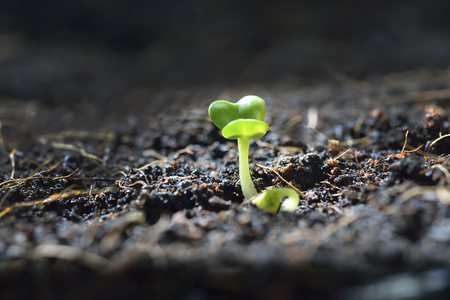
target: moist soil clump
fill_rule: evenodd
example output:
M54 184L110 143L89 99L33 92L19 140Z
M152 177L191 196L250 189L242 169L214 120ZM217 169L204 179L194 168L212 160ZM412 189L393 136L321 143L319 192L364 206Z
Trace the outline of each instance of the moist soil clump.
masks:
M0 233L0 298L87 298L149 295L158 298L199 299L206 297L275 297L279 299L302 298L378 299L385 297L442 297L449 292L450 230L450 166L449 71L421 70L416 72L373 78L364 83L321 82L304 88L290 89L275 87L254 90L267 101L267 118L272 130L261 139L251 142L249 158L252 178L259 192L272 187L292 186L302 191L299 208L293 213L268 214L243 200L238 173L238 154L235 141L225 140L207 117L207 104L223 97L223 92L194 90L186 97L194 99L190 108L183 111L172 109L156 114L136 105L133 115L119 116L117 110L94 108L106 117L100 120L81 114L74 120L72 111L11 100L0 103L1 134ZM390 294L389 286L406 282L409 289ZM240 90L227 90L228 95L239 95ZM159 91L157 97L169 92Z

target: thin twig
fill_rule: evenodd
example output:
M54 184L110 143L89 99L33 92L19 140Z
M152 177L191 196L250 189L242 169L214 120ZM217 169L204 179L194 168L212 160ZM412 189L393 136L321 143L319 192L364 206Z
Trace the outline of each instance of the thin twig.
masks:
M59 149L69 150L73 151L78 152L82 155L86 157L97 161L102 164L103 162L103 160L97 156L93 154L87 153L85 149L82 147L77 146L70 144L61 143L52 141L50 144L53 147Z
M0 218L9 213L12 209L22 207L28 207L37 205L41 204L41 205L71 197L81 196L83 195L87 195L92 192L88 190L79 190L69 191L75 186L71 185L59 193L57 193L46 198L32 201L24 202L17 203L10 206L4 208L0 213ZM95 194L100 193L106 193L112 191L115 187L109 187L104 189L94 191Z
M174 160L170 160L165 159L161 160L157 160L149 163L143 166L138 168L138 169L142 171L143 170L155 164L160 163L175 163L175 161Z
M428 148L430 149L434 144L441 140L445 138L450 137L450 134L445 134L447 135L440 136L440 137L436 139L431 143L430 144Z
M344 152L340 154L335 158L333 159L337 160L346 154L350 149L351 148L349 148L344 151Z
M402 148L401 153L404 153L405 152L405 148L407 144L407 142L409 131L406 131L405 136L404 144Z
M342 189L326 181L322 181L319 183L322 183L327 184L336 189L341 190L342 190Z
M269 170L273 172L285 183L299 193L299 195L303 196L305 199L307 198L301 191L286 180L276 171L273 169L269 167L256 164L258 167L263 168Z
M447 180L449 180L450 178L450 173L445 167L440 164L435 165L431 166L431 168L436 168L442 171L444 174Z
M14 149L10 152L9 157L11 163L12 169L10 178L13 179L14 179L15 171L15 161L14 157L17 152L17 149Z

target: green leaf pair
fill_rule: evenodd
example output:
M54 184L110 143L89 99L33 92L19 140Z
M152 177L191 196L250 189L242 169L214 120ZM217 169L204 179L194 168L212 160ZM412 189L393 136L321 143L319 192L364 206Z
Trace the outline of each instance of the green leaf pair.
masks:
M237 139L243 137L243 138L254 139L262 137L269 129L269 125L264 122L265 114L265 104L264 100L256 96L245 96L236 103L232 103L224 100L219 100L212 103L209 108L209 115L214 124L221 130L224 137L228 139Z

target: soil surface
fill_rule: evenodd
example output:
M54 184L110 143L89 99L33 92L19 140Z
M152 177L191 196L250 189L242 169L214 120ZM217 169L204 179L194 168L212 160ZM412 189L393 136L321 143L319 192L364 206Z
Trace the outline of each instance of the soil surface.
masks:
M310 51L304 50L305 40L291 39L285 44L273 39L263 40L269 44L248 62L248 70L234 77L209 78L208 57L217 58L217 48L204 50L207 62L199 63L196 51L181 55L182 64L172 60L171 40L155 37L149 48L133 44L131 50L121 48L121 34L93 44L88 36L81 46L66 40L38 37L38 44L26 34L8 33L0 36L12 49L0 53L0 97L0 299L76 299L150 297L157 299L222 299L241 298L270 299L444 299L450 289L450 72L441 50L450 44L445 31L434 31L435 48L416 54L415 40L402 40L403 56L399 54L394 66L370 70L370 59L378 62L387 57L376 51L384 48L372 34L363 47L345 44L343 52L333 49L332 67L311 71L308 60L328 54L332 33L321 39L307 39ZM304 193L296 212L271 215L244 201L239 184L237 142L224 139L208 118L207 109L212 100L225 99L233 102L250 93L266 99L269 132L260 139L251 141L249 158L252 178L259 192L276 186L294 186ZM248 60L252 46L212 67L224 68L229 75L239 67L227 66L227 62ZM339 64L359 58L366 62L345 73ZM306 58L295 60L292 50L302 48ZM432 35L424 26L414 37ZM178 30L158 31L163 38ZM423 54L430 54L430 65L422 62ZM198 78L192 79L189 74L198 66ZM348 43L364 32L355 30ZM202 42L202 38L189 36L189 41ZM259 14L272 17L270 9ZM284 75L267 76L272 70ZM275 25L274 17L263 19ZM154 66L151 72L144 71L148 65ZM229 45L222 40L213 45Z

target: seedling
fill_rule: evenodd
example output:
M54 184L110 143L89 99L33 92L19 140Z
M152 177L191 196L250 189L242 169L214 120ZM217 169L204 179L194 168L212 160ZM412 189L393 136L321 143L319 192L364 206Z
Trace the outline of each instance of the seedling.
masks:
M299 195L294 189L290 188L273 188L262 193L253 198L252 201L258 208L262 210L266 210L274 214L278 211L283 211L290 212L295 211L299 203ZM281 204L280 199L286 198Z
M264 122L265 114L265 104L264 100L256 96L245 96L236 103L231 103L224 100L219 100L212 103L209 108L209 115L214 124L222 131L222 135L228 139L237 139L238 143L239 159L239 171L242 190L244 196L247 200L251 200L257 207L271 212L276 213L280 207L280 199L287 198L281 205L281 210L288 211L294 211L299 202L299 197L295 190L288 188L272 189L258 195L257 191L251 178L248 160L249 143L250 139L255 139L264 136L269 129L269 125Z

